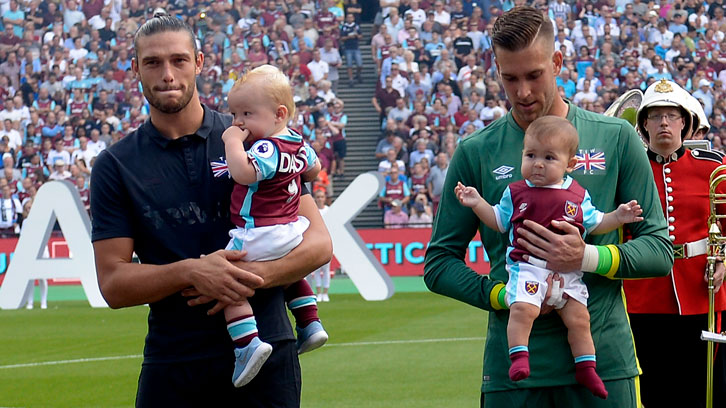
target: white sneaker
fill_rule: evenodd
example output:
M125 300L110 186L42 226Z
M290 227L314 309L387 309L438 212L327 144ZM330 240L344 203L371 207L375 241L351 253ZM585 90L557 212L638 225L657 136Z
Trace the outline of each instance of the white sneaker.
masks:
M329 302L330 300L329 295L327 293L322 295L322 302Z
M26 309L30 310L33 309L33 303L29 303L26 305Z
M46 305L48 304L44 304L42 303L41 305L41 309L47 309L48 306Z
M317 302L322 302L323 300L323 295L321 294L317 294L316 299Z

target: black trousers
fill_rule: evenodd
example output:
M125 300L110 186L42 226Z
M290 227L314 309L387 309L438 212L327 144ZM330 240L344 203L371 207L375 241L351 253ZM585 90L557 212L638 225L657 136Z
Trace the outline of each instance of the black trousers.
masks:
M696 315L688 316L657 314L629 314L637 355L643 373L641 377L641 397L644 408L673 407L705 407L707 384L707 342L700 340L701 331L707 328L707 315ZM714 368L714 407L726 407L726 344L719 344L716 349Z
M256 377L244 387L236 388L232 385L233 359L223 358L168 364L144 364L140 374L135 407L235 407L296 408L300 406L301 376L295 340L272 343L273 352Z

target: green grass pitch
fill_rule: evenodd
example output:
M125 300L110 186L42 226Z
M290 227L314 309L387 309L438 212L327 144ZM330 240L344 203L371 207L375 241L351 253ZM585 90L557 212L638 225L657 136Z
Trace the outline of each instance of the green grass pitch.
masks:
M486 326L486 313L459 302L426 292L396 293L389 301L366 302L358 294L332 294L332 302L319 305L321 318L330 336L328 344L320 349L301 356L303 379L302 407L362 408L367 407L457 407L478 406L483 348ZM128 407L133 405L146 327L147 307L138 307L120 310L91 309L85 301L51 301L49 310L0 311L0 407Z

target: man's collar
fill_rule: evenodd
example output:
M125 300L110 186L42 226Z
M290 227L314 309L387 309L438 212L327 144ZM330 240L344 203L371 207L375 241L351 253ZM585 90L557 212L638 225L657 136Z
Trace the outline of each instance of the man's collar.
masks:
M149 137L162 147L165 149L173 140L161 134L151 121L149 117L142 126L143 133L147 133ZM193 134L206 140L211 133L214 119L210 109L206 105L202 104L204 114L203 121L199 129Z
M682 144L678 149L666 157L654 152L648 147L647 154L649 159L658 163L666 163L676 161L682 157L685 153L686 149Z

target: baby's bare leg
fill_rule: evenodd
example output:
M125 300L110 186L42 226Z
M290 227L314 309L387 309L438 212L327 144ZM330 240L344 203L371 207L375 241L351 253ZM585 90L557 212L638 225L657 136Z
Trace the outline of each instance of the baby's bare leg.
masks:
M532 304L523 302L514 302L510 308L510 314L507 328L508 344L510 348L517 346L527 346L533 323L535 319L539 316L540 308Z
M595 349L590 329L590 316L586 306L574 299L570 298L562 309L558 311L565 325L568 329L568 341L570 345L575 362L576 374L576 380L588 389L596 396L604 399L607 398L608 393L602 381L596 372Z
M569 299L563 308L558 311L565 325L568 329L568 340L574 357L585 355L595 355L595 350L590 329L590 316L586 306L573 299Z
M532 326L540 311L540 307L524 302L516 302L511 305L507 331L510 358L512 362L509 372L510 379L514 381L519 381L528 377L530 373L529 362L528 344Z

